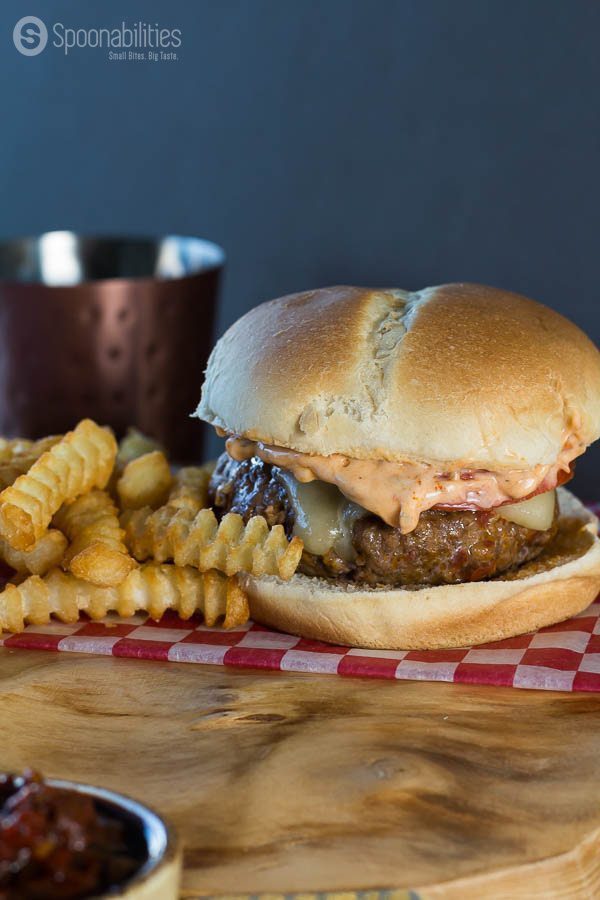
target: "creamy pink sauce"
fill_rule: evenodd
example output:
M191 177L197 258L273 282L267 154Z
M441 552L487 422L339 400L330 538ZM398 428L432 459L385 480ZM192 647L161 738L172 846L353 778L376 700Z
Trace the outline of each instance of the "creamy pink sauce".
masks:
M494 472L480 469L460 468L442 472L433 464L406 461L401 463L372 459L359 460L339 454L324 456L306 454L233 435L227 438L226 447L228 454L238 462L256 455L265 462L289 470L299 482L309 482L316 479L334 484L351 500L377 515L392 527L399 527L404 534L416 528L421 512L439 505L457 508L490 509L504 503L518 501L534 493L554 489L561 472L568 472L572 461L585 450L585 444L571 431L566 437L555 464L536 466L527 470L513 469Z

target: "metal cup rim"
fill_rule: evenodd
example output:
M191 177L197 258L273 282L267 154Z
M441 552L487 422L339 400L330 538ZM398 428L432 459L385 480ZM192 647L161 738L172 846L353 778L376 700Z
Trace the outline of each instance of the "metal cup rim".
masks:
M222 269L226 260L225 250L215 242L195 236L170 233L161 235L129 233L123 234L103 232L91 233L68 230L51 230L34 235L0 238L0 257L14 248L15 254L35 253L36 248L53 240L59 247L61 243L74 251L94 244L112 246L121 244L130 247L147 245L161 250L192 250L196 257L191 260L189 252L187 263L178 258L179 270L174 269L164 272L151 272L140 274L117 273L98 277L88 277L48 280L40 275L33 277L16 274L3 274L0 268L0 286L12 286L33 287L40 290L75 289L117 282L162 282L175 282L204 275Z

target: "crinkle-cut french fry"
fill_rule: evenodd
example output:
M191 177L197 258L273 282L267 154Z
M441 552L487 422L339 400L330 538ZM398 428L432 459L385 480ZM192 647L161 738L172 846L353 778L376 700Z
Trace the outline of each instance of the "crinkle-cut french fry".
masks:
M19 439L15 445L14 450L14 455L26 455L35 460L65 438L61 433L56 435L49 435L31 442L24 439Z
M116 507L107 493L99 489L79 497L70 503L63 505L54 518L54 523L69 539L71 543L62 562L62 567L78 577L100 586L111 586L120 584L137 564L129 554L123 540L124 532L120 526Z
M187 467L179 470L175 475L167 503L154 512L151 522L151 528L144 534L139 534L138 554L137 558L143 560L153 557L162 562L172 558L171 544L177 534L183 540L187 535L187 525L200 510L206 507L208 500L208 483L211 477L203 467ZM121 517L123 525L131 519L137 521L140 517L144 520L153 513L151 507L145 507L141 510L126 510ZM175 521L176 512L183 511L180 517Z
M34 460L48 450L62 438L62 435L52 435L36 440L19 437L15 438L10 438L0 437L0 461L4 461L10 458L26 456Z
M11 440L1 439L5 442L0 449L0 490L12 485L19 476L26 473L40 456L61 440L61 435L41 439L36 441L20 438Z
M9 439L4 437L0 437L0 462L8 461L16 454L24 453L33 445L33 441L21 438Z
M118 444L118 450L114 468L106 488L110 495L117 499L117 483L127 465L131 461L156 450L166 453L163 446L156 440L146 435L134 427L130 427L125 435Z
M102 619L111 611L126 617L143 610L157 620L168 610L173 610L185 620L197 612L203 613L207 626L213 626L222 619L225 629L244 624L250 615L247 596L235 577L229 578L218 572L199 573L196 569L149 563L130 573L120 586L100 587L55 568L43 578L33 575L18 585L9 584L0 595L0 630L20 633L28 623L40 625L48 623L52 614L64 622L75 623L83 611L94 620Z
M124 514L120 519L126 533L126 542L135 558L141 561L151 558L159 562L173 559L180 566L191 565L203 571L215 569L231 575L244 571L254 575L277 575L287 581L294 575L302 554L303 544L300 538L294 537L289 543L280 524L270 529L262 516L252 517L245 526L241 516L228 512L219 524L212 509L202 509L194 516L193 512L185 508L175 509L167 505L154 512L147 508Z
M53 516L63 504L94 488L104 488L110 476L117 450L116 442L111 431L87 419L81 421L74 430L66 435L36 460L26 474L19 476L15 482L0 493L0 534L15 550L30 550L45 532Z
M116 465L117 469L121 470L131 461L156 450L165 453L164 447L156 440L146 435L134 427L130 427L125 435L119 443L116 461Z
M39 575L44 575L51 569L60 564L68 545L67 539L61 531L54 529L48 529L36 543L31 550L27 551L14 550L6 541L0 539L0 557L17 572L21 574L25 573Z
M174 508L185 508L195 513L208 506L208 487L211 477L210 473L204 466L198 467L191 466L181 468L174 476L172 486L168 498L167 505Z
M196 612L202 612L207 625L212 627L223 617L223 627L228 628L244 624L249 618L248 600L236 577L228 577L219 572L202 573L190 567L180 567L170 564L148 563L133 572L119 589L122 601L129 605L129 610L146 610L152 618L159 619L167 609L174 609L182 619L187 619Z
M123 509L137 509L146 506L157 508L165 502L172 484L172 476L168 460L162 452L154 451L136 458L127 464L116 486L120 504Z
M18 458L13 458L6 460L0 462L0 491L13 484L19 476L24 474L28 471L35 460L31 461L28 457L22 457Z

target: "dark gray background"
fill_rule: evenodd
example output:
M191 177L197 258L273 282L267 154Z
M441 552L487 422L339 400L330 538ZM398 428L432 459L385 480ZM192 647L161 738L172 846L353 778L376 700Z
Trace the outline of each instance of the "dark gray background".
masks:
M18 234L65 227L91 232L181 232L210 237L225 246L229 260L219 330L253 304L277 294L328 283L346 282L413 287L453 280L482 281L523 292L565 312L599 341L598 280L600 4L593 0L195 0L102 1L97 3L3 0L1 11L0 66L2 117L0 148L0 233ZM21 57L10 39L16 20L27 13L72 26L111 26L140 19L183 30L180 62L109 62L105 50L73 50L68 57L50 46L36 58ZM600 497L599 452L591 451L580 467L579 492Z

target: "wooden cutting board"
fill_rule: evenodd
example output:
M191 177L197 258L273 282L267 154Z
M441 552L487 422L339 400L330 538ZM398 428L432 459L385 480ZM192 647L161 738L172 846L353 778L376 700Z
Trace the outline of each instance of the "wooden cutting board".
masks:
M178 828L187 847L182 896L333 892L387 889L371 896L441 898L592 898L600 896L600 697L430 683L396 682L262 672L2 649L0 653L0 765L12 771L30 765L49 775L87 781L128 793L164 812Z

